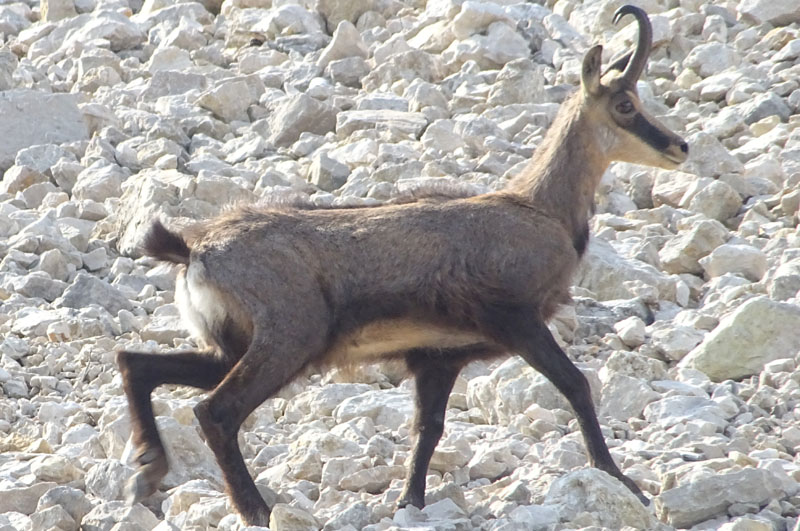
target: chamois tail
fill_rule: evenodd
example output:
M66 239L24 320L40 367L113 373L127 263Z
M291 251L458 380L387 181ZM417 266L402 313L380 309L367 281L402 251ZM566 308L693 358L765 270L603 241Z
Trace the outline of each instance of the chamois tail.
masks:
M189 265L190 249L183 237L179 233L168 230L159 219L152 223L145 236L142 244L142 248L145 254L163 261Z

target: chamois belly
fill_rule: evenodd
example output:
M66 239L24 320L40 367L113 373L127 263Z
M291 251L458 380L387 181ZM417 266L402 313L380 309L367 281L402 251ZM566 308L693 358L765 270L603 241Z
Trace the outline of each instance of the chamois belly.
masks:
M351 332L336 338L328 352L326 358L334 363L351 363L357 361L366 361L395 356L416 348L449 349L489 343L486 337L478 333L407 319L386 319L367 324Z

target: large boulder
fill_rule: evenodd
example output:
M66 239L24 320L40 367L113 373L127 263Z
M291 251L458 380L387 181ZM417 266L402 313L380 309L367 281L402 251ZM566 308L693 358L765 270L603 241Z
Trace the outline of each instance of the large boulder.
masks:
M0 145L0 171L5 171L13 165L15 156L21 149L40 144L57 144L88 139L88 131L78 104L78 96L71 94L50 94L39 91L23 89L15 89L0 92L0 137L3 141Z
M760 372L765 364L778 359L793 357L797 354L800 325L800 307L793 305L773 301L766 297L757 297L748 301L722 320L718 326L693 350L680 362L679 366L698 369L715 381L744 378Z

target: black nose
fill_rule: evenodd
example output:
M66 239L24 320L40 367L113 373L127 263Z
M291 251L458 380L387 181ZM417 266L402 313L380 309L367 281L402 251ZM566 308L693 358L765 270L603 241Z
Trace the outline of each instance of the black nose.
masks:
M679 146L681 151L685 154L687 154L689 148L687 143L685 142L681 142L681 143Z

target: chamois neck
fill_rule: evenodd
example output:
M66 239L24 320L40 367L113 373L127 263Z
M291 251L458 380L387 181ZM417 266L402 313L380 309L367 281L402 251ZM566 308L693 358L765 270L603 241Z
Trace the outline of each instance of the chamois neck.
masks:
M518 195L562 221L573 237L577 247L584 245L588 232L588 220L594 210L594 193L599 182L610 162L605 141L609 133L593 121L580 89L563 103L554 121L527 167L507 184L506 190Z

